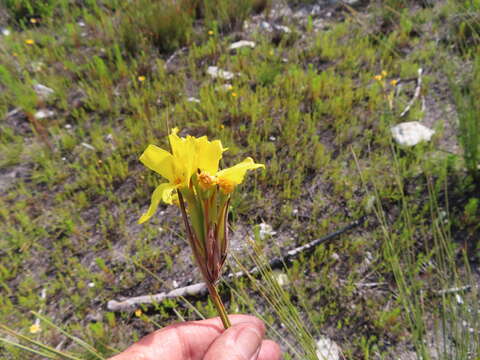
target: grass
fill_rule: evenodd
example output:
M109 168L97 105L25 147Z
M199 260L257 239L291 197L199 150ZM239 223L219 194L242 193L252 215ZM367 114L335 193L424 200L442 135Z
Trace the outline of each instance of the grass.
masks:
M458 318L475 325L479 320L470 312L478 298L475 286L469 292L438 295L437 291L473 283L478 260L478 193L472 181L478 160L472 131L459 132L466 156L442 144L456 137L447 131L454 122L449 107L454 108L463 125L474 126L477 112L465 96L476 92L472 81L469 92L449 90L448 73L456 79L458 71L444 65L453 62L460 68L476 67L475 3L441 1L431 7L415 1L390 1L387 5L335 11L323 31L294 18L282 20L297 34L279 42L260 27L253 14L264 9L265 21L276 18L271 2L208 2L155 2L85 1L83 5L62 0L37 2L7 2L0 6L0 15L6 13L12 35L2 37L0 76L0 232L0 322L15 332L1 337L30 346L20 335L38 341L39 358L57 347L77 358L94 358L90 346L105 358L147 333L174 320L214 316L214 305L201 299L170 301L146 309L140 318L129 312L115 313L105 310L108 300L171 289L173 280L183 286L196 280L176 208L162 206L159 215L146 226L136 225L159 178L139 165L138 157L150 142L163 147L168 129L177 126L186 134L219 138L228 148L223 166L231 165L248 154L268 168L252 176L232 200L233 250L242 267L264 263L264 258L326 234L366 214L368 224L317 249L312 256L302 257L286 270L290 285L279 287L272 272L263 266L262 278L231 282L221 291L231 312L256 312L268 322L270 335L282 343L286 359L315 358L314 345L322 333L339 343L346 358L395 358L408 349L428 359L439 345L446 357L465 358L467 352L478 354L478 334L466 333ZM433 120L436 134L432 142L410 149L392 148L389 126L402 121L427 121L432 109L440 113ZM278 235L255 241L253 260L247 256L245 239L261 221L271 224ZM419 66L425 70L422 94L427 100L427 111L418 100L404 119L398 117L411 98ZM205 72L211 64L235 73L230 91L223 88L227 81L211 79ZM7 359L24 359L25 352L5 343L0 346L0 354ZM228 45L241 38L255 41L257 47L230 53ZM28 334L37 317L36 312L55 325L43 321L41 333ZM33 91L35 83L50 87L54 92L46 98ZM33 115L42 108L55 112L53 116L41 119ZM241 32L244 18L251 22L251 30ZM457 19L467 19L472 31L459 24ZM384 70L388 74L379 82L373 78ZM303 2L293 1L292 9L301 8Z

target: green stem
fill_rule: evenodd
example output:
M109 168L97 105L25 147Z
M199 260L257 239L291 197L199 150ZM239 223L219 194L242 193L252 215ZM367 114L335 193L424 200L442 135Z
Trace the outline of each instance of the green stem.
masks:
M207 286L211 297L217 309L219 315L222 321L223 325L225 329L226 329L232 326L231 325L228 315L221 299L215 286L215 285L211 284L207 282Z

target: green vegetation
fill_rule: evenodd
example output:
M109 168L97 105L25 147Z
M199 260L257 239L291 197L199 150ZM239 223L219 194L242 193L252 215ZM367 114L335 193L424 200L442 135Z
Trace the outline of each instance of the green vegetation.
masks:
M142 309L143 314L107 311L108 300L160 292L198 282L185 241L178 209L163 206L149 223L140 226L136 222L148 206L151 192L161 179L141 165L137 159L150 142L166 148L165 137L175 125L185 134L219 138L227 148L222 166L229 166L249 155L267 168L251 176L234 198L231 215L233 256L226 271L260 265L262 276L224 283L220 291L230 313L254 313L266 320L270 336L281 343L287 359L315 359L315 342L323 334L338 342L347 359L390 359L410 350L425 358L479 358L478 278L480 201L478 193L479 137L478 79L479 69L479 1L391 1L356 7L338 6L318 19L278 15L277 1L217 1L21 0L1 3L0 18L7 18L11 35L2 35L0 47L0 322L0 339L0 358L25 359L25 352L10 343L18 341L39 351L32 359L67 351L69 358L95 359L108 357L145 334L176 319L196 319L215 315L213 303L193 298L173 300ZM266 267L266 259L332 232L365 215L367 222L300 257L284 270L289 284L278 286L278 273ZM436 131L432 141L407 148L392 144L390 126L405 121L421 121ZM234 73L233 80L213 79L206 71L212 65ZM419 67L425 73L419 96L405 116L399 117L414 96ZM265 237L252 234L260 222L270 223L277 234ZM256 46L230 51L229 44L240 39L255 41ZM291 32L266 30L263 21L288 26ZM288 1L294 11L311 5L311 1ZM29 332L36 319L40 319L40 332ZM254 247L246 239L255 238Z

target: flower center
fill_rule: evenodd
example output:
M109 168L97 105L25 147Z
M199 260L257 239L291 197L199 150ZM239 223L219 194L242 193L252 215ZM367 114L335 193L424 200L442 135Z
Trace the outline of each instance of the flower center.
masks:
M217 180L215 176L212 176L207 173L203 172L201 172L198 176L199 185L205 190L206 190L217 183Z
M220 178L219 180L218 178L218 184L223 193L228 194L232 193L234 189L235 185L233 182L228 179L224 178Z

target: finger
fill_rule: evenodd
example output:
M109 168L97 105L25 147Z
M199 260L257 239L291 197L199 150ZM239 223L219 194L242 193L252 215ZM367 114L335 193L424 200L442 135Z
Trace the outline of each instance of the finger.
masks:
M260 348L265 331L264 325L260 326L254 323L240 323L224 331L222 335L217 338L210 347L205 355L204 360L256 360L260 350Z
M211 319L173 324L150 334L128 348L123 352L110 359L111 360L155 360L159 359L180 360L201 360L209 347L213 342L224 330L221 320L217 317ZM252 324L253 327L264 328L263 322L255 317L247 315L230 315L229 318L233 326L244 323Z
M275 342L271 340L264 340L261 345L261 349L258 356L258 360L280 360L281 358L281 350L279 345Z

